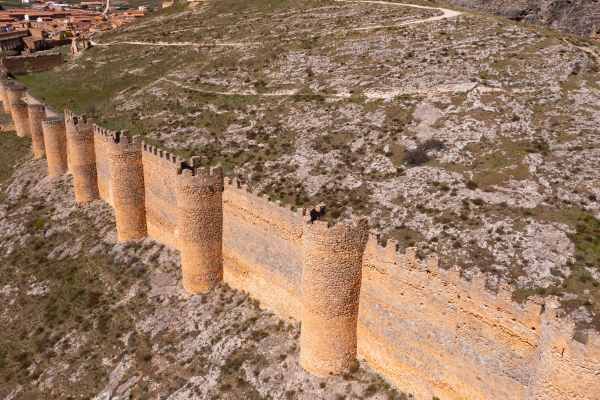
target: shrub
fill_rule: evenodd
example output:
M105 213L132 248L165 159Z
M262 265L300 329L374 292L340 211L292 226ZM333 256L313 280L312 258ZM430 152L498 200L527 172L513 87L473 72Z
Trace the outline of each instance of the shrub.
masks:
M407 151L405 155L405 160L409 165L416 166L423 165L431 159L427 153L431 150L440 150L445 147L444 143L437 139L430 139L418 145L415 149Z

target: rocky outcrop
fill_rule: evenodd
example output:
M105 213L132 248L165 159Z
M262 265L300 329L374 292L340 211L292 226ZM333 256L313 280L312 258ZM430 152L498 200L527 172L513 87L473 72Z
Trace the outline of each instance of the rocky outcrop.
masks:
M499 0L448 0L452 4L467 8L491 12L516 20L543 24L567 32L585 36L591 36L600 32L600 7L597 2L588 0L519 0L515 1Z

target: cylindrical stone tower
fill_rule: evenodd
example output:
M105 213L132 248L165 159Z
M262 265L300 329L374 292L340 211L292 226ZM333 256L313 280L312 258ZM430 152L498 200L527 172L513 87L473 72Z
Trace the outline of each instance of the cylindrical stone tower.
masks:
M30 103L28 106L28 113L29 125L32 142L32 148L35 159L43 158L45 154L45 148L43 135L42 122L46 117L45 112L45 108L43 104L35 103Z
M176 183L177 215L177 241L181 256L183 286L187 292L194 294L207 292L223 280L222 240L223 236L223 212L222 195L224 188L222 168L215 168L210 171L194 168L181 171Z
M15 101L10 103L11 113L12 118L17 136L22 137L26 137L31 136L30 131L28 112L28 105L24 101L20 100Z
M318 376L345 373L356 363L357 345L357 324L363 252L368 238L368 228L366 220L358 220L348 224L339 224L331 227L324 221L316 221L306 223L303 229L302 312L300 346L300 364L307 371Z
M115 132L109 146L110 170L113 206L115 210L118 240L123 241L141 239L147 235L145 203L145 194L142 157L142 144L139 137L131 137L122 132Z
M80 117L73 114L68 110L65 110L65 122L68 153L70 155L71 171L73 176L75 199L77 203L84 203L99 199L96 164L95 159L94 141L93 124L85 117Z
M5 86L5 90L7 101L8 106L9 104L9 112L12 109L10 105L19 101L25 96L27 89L24 85L14 81L9 81Z
M2 109L4 113L9 114L10 112L10 106L7 92L8 90L8 85L11 83L7 80L5 79L1 79L3 80L0 80L0 101L2 101Z
M42 126L48 169L48 175L51 177L59 177L67 172L67 161L66 156L67 152L66 147L66 137L64 120L61 118L52 118L42 121Z

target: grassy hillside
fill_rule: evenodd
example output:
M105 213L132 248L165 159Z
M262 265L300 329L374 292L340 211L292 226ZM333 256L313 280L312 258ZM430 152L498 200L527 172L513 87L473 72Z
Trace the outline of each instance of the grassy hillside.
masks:
M205 164L222 164L229 175L237 175L259 191L298 208L325 201L333 219L365 214L383 238L395 238L401 246L416 245L420 255L439 253L445 266L459 265L467 278L476 268L489 274L488 284L492 290L501 279L515 285L517 300L533 294L559 294L567 308L578 313L583 324L599 323L600 276L599 253L600 183L598 179L600 109L600 48L592 42L500 18L466 13L454 18L436 20L442 10L331 1L229 0L204 2L195 8L175 7L138 23L95 38L99 44L56 71L20 77L36 96L59 108L67 106L96 117L103 126L128 129L184 156L201 155Z

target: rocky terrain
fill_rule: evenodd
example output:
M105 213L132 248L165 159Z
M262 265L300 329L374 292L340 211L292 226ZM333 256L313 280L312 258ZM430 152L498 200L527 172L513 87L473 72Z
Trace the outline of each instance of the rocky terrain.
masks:
M518 21L532 22L542 24L571 33L584 36L600 35L600 6L597 1L589 0L513 0L509 1L503 0L448 0L455 5L473 9L496 13Z
M496 17L380 2L225 0L188 8L178 6L132 26L95 38L96 46L54 72L21 77L35 95L59 108L67 106L94 116L107 128L124 128L145 135L146 140L184 155L201 155L206 164L222 164L229 175L236 175L272 198L300 207L326 202L331 219L343 219L353 215L368 215L373 230L406 246L416 245L420 255L439 253L443 266L459 265L467 279L475 269L487 273L491 290L502 280L516 286L516 301L533 294L559 294L566 309L577 314L582 324L600 324L600 190L598 170L600 163L600 86L598 82L600 48L596 43Z
M30 160L28 142L8 133L2 133L0 163L0 320L3 330L0 340L0 398L6 400L29 399L167 399L171 400L196 399L407 399L363 365L343 377L316 378L303 371L298 364L299 324L281 320L262 310L245 294L231 289L224 285L207 295L189 296L182 290L178 254L150 240L117 244L112 208L99 200L81 208L73 200L71 176L54 180L48 179L44 160Z

